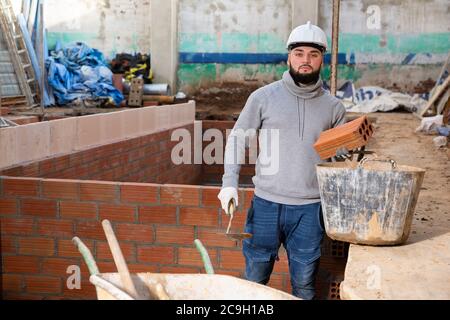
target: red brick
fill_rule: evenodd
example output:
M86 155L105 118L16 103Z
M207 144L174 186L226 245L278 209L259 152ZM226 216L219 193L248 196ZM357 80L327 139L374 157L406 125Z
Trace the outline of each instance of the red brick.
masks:
M218 227L218 218L219 214L217 209L201 208L180 208L180 224L186 225Z
M117 199L117 183L99 182L80 182L80 199L84 201L100 201L111 202Z
M73 181L43 180L42 185L42 191L43 197L55 199L62 199L77 200L79 197L79 181Z
M174 247L157 247L139 246L137 254L138 261L146 263L170 264L174 264L175 259L174 256Z
M254 196L254 189L243 188L245 189L241 189L242 191L241 195L242 193L244 196L244 201L241 206L243 205L244 210L247 211L251 206L251 202Z
M278 273L288 273L289 271L289 267L288 260L286 254L280 254L279 256L280 260L275 262L274 268L273 272Z
M106 238L100 221L79 221L76 225L76 231L75 233L79 238L83 240L86 238L91 239L102 240L106 240Z
M70 164L70 155L66 155L54 159L54 165L55 171L61 171L65 169L69 168Z
M3 177L3 191L4 195L25 196L38 196L39 186L40 179L34 179L30 178L26 179L22 178Z
M97 263L99 271L102 273L117 273L118 271L114 263L115 262L103 261L98 261Z
M214 269L215 274L223 275L227 275L239 278L243 278L243 273L239 271L235 271L222 269Z
M187 227L165 226L156 226L156 242L160 244L170 244L168 243L177 244L184 244L193 245L194 241L194 227Z
M5 301L6 300L12 300L25 301L23 300L30 301L39 301L44 300L44 295L39 295L33 294L35 295L20 293L5 293L3 297Z
M1 233L2 235L6 234L21 235L29 235L33 233L33 225L34 223L32 218L2 218L0 219L1 223Z
M22 166L18 166L8 169L6 169L2 171L2 175L12 177L19 177L23 176L23 173ZM22 178L17 178L22 180L24 179Z
M158 206L154 207L139 207L139 222L145 223L162 224L176 224L177 222L176 211L176 207L169 207Z
M114 221L135 222L135 215L136 207L127 205L110 205L105 204L99 206L99 210L100 220L108 219L109 220Z
M56 211L57 207L55 201L45 200L23 199L25 200L21 200L21 210L22 214L27 215L46 217L50 218L55 217L56 219Z
M201 256L199 252L196 248L187 248L179 247L178 250L178 265L194 266L203 267L204 265ZM217 251L215 250L209 249L208 252L211 262L214 267L218 267L217 258Z
M167 266L163 266L165 267L161 267L159 273L178 274L194 274L201 273L201 268L189 267Z
M68 237L70 238L74 236L73 227L72 221L68 220L57 220L43 219L39 219L38 222L38 233L42 235L52 236L59 237Z
M7 274L3 274L2 277L2 289L3 291L14 292L22 292L23 290L23 281L22 283L23 276L19 275Z
M32 276L25 276L26 291L29 293L51 293L49 294L56 293L61 293L62 285L61 278L54 277Z
M239 232L244 230L247 217L247 212L239 211L235 213L232 221L231 232L235 231ZM231 216L227 215L222 211L221 216L221 227L226 229L228 226L229 221L230 217Z
M237 242L233 240L231 240L227 237L225 235L226 230L222 229L217 230L211 229L204 229L202 228L198 230L198 238L202 243L205 247L226 247L231 248L236 247Z
M227 250L223 249L219 251L220 253L220 267L226 269L238 269L242 270L245 269L245 260L241 250Z
M0 254L16 254L17 251L16 246L16 240L14 237L6 236L2 234L0 238Z
M58 248L57 255L60 257L80 258L81 254L73 243L72 240L58 240L57 242ZM83 243L90 249L91 253L93 253L94 243L93 241L82 239Z
M220 188L216 187L202 187L202 205L205 206L210 207L221 208L221 204L219 198L218 200L218 195L220 191Z
M69 276L67 269L71 266L76 265L74 266L79 266L81 270L81 274L86 276L88 275L88 271L84 261L80 261L83 259L75 259L53 258L47 258L42 260L42 270L41 274L46 275L65 277Z
M285 292L286 288L284 281L284 275L280 274L276 274L272 273L268 284L269 287L274 288Z
M86 300L97 300L97 297L95 285L91 284L88 280L82 280L80 284L82 288L78 289L69 289L66 284L63 283L63 295L64 299Z
M42 177L46 177L49 173L54 172L53 159L48 159L40 162L39 161L39 166L40 176Z
M90 203L64 201L60 203L60 215L62 218L79 219L96 219L97 215L96 204Z
M22 176L25 177L39 177L39 164L37 163L34 163L30 164L23 166L22 171L23 169Z
M140 203L157 203L158 200L159 190L160 187L158 185L148 184L124 183L120 186L121 190L121 202Z
M39 273L39 262L38 257L24 256L5 256L1 259L3 259L3 273Z
M200 188L196 186L186 186L170 185L166 185L161 188L161 204L184 205L189 205L198 206L199 204Z
M153 243L154 233L153 227L148 225L140 224L116 224L116 235L119 240L128 241L136 241L142 243Z
M6 107L0 107L0 116L5 116L9 114L10 112L10 108Z
M17 201L14 199L0 199L0 215L4 216L9 215L16 215L17 211Z
M157 273L158 271L158 266L154 265L153 265L130 263L128 265L130 273L149 273L147 272L153 273Z
M101 260L113 260L113 257L108 244L107 242L96 242L96 259ZM133 243L128 243L120 242L119 244L123 255L127 262L134 261L136 261L136 255L135 244Z
M55 253L55 242L53 239L43 238L18 238L19 254L21 255L25 255L46 256L53 256Z

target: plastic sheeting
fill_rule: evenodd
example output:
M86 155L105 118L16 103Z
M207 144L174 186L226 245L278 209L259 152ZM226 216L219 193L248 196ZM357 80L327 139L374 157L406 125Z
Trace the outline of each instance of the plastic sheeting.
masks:
M70 45L62 49L57 45L56 49L46 61L49 83L54 90L54 94L59 105L65 105L77 99L82 99L109 98L115 105L119 105L124 99L123 95L112 84L112 73L107 66L106 62L102 53L95 49L89 47L83 43L79 42L73 45Z
M419 113L425 106L427 102L418 95L410 96L411 95L391 91L380 87L372 86L368 86L357 89L356 90L352 82L348 81L337 91L337 97L341 99L348 112L353 112L368 113L380 111L385 112L394 110L399 108L403 108L413 113Z

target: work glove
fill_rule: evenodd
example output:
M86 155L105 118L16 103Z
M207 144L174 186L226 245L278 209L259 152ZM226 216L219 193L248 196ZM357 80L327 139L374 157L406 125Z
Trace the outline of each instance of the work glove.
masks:
M218 196L219 200L220 200L222 209L224 210L227 215L229 215L230 214L229 209L229 204L230 200L234 200L235 207L239 206L238 205L238 192L236 188L232 187L226 187L221 190Z

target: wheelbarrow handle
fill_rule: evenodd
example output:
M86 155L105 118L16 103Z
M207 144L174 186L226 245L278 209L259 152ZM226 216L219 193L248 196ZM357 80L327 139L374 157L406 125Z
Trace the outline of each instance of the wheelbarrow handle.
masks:
M90 274L91 275L95 275L100 273L98 267L92 254L88 247L84 244L80 238L76 237L75 236L72 240L72 241L77 248L78 250L81 254L85 262L88 267Z
M381 162L390 163L392 167L392 171L393 170L397 169L397 164L395 160L389 159L384 159L386 160L380 159L373 159L366 158L362 159L358 166L360 168L364 168L364 165L368 162Z
M137 299L138 295L136 288L134 284L127 265L120 247L109 220L103 220L102 223L103 229L107 239L112 255L120 276L122 282L122 286L129 295Z

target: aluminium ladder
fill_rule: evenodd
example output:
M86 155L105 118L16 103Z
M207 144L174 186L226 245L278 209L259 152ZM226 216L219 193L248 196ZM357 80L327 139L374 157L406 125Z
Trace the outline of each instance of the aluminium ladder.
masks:
M8 47L22 94L26 97L28 105L30 109L39 106L39 88L32 65L30 57L19 25L10 0L0 0L0 29L3 31Z

